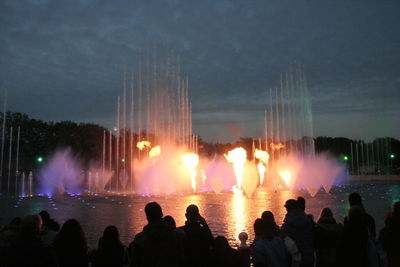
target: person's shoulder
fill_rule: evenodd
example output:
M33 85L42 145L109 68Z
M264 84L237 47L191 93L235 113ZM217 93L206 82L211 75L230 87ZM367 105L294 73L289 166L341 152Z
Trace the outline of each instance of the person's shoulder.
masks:
M131 248L131 247L143 242L145 240L146 236L147 235L143 232L138 232L140 233L137 233L134 237L133 241L129 244L129 248Z
M374 217L369 214L369 213L365 213L366 216L368 221L372 223L372 222L375 223L375 219L373 218Z

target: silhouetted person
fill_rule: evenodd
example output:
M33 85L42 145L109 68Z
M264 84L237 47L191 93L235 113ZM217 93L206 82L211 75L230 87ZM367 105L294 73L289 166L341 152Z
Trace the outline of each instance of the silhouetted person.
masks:
M226 238L222 236L217 236L214 241L214 246L211 252L210 263L208 266L223 267L245 267L246 265L243 258L239 251L235 250L236 249L231 248Z
M42 222L39 215L30 215L23 218L20 225L20 230L18 238L0 251L0 265L5 267L12 266L18 267L23 266L45 266L43 267L58 266L57 261L53 249L42 241L39 234L42 226Z
M16 217L11 220L10 223L4 226L0 229L0 249L5 246L11 245L12 242L16 240L19 236L20 229L21 219L20 217Z
M38 214L41 216L43 223L43 227L47 227L57 232L60 230L60 226L59 223L52 218L51 218L49 213L47 211L43 210Z
M128 262L126 252L125 246L121 243L118 229L114 226L107 226L104 231L103 236L99 240L97 249L93 250L90 254L89 258L92 263L92 267L121 267Z
M364 209L360 206L352 206L349 211L347 219L347 223L344 225L343 240L339 250L339 260L340 266L349 267L363 267L368 266L367 253L368 233L368 229L365 222L365 213Z
M86 237L80 224L76 219L68 219L62 226L53 243L53 246L56 253L59 264L61 267L74 266L88 266L87 245Z
M303 197L299 196L297 199L298 207L305 212L306 205L306 201Z
M337 266L337 252L342 241L343 232L343 228L342 224L337 223L333 216L332 211L328 208L324 208L321 213L315 228L315 238L316 260L316 267L332 267Z
M366 212L363 206L361 197L358 193L354 192L350 194L348 199L349 201L350 207L357 206L359 206L364 209L364 220L369 232L369 237L370 235L373 239L374 241L376 238L376 234L375 221L373 217ZM348 222L348 217L346 216L344 220L344 225L345 227Z
M289 253L282 238L274 235L274 228L273 224L269 224L265 221L261 219L256 219L254 223L254 230L256 238L251 246L253 251L253 261L255 267L285 267L289 266Z
M163 220L166 225L172 229L176 229L176 223L173 217L168 215L166 216L164 216Z
M43 210L38 214L42 217L43 225L41 235L42 240L47 244L50 245L54 242L56 235L60 228L60 225L53 219L52 219L47 211Z
M306 206L306 201L303 197L299 196L297 199L298 207L305 212ZM307 215L311 220L312 221L314 222L314 218L312 214L307 214Z
M267 225L272 224L274 228L274 234L278 236L281 236L280 229L278 225L276 224L273 213L270 211L264 211L262 214L261 219L267 223Z
M285 207L287 211L282 228L287 234L290 238L294 240L297 246L301 253L302 258L300 266L314 266L314 252L313 229L313 223L312 221L299 206L297 201L293 199L288 199L285 204Z
M129 246L129 250L131 266L182 266L181 260L183 252L181 251L182 245L180 244L181 240L175 231L165 224L162 218L163 217L162 210L159 204L155 202L150 202L145 207L145 212L148 223L143 229L143 231L135 235L133 242Z
M204 218L200 215L199 210L197 206L192 204L187 207L185 215L187 219L184 226L180 227L185 233L186 238L185 247L185 261L184 259L185 266L207 266L207 261L209 257L210 250L213 244L213 237Z
M385 222L385 226L380 232L379 237L379 241L386 252L387 253L388 267L400 266L400 202L396 202L392 207L392 211L387 218Z

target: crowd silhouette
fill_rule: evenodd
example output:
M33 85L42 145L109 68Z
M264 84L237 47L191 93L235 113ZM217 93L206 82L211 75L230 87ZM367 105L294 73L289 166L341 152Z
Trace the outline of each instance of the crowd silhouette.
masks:
M246 267L244 266L269 267L351 267L400 267L400 202L396 202L385 218L385 226L376 234L374 218L366 212L361 196L357 193L349 194L350 209L342 224L336 221L330 208L323 208L316 221L311 214L306 214L306 201L302 197L286 200L285 207L287 212L282 225L278 226L271 211L265 211L254 222L254 240L248 245L248 234L244 232L239 234L240 244L234 248L230 246L228 240L223 236L214 237L205 219L201 216L198 206L191 204L185 210L186 223L178 228L172 216L164 216L161 206L155 202L148 203L144 209L147 222L142 231L136 234L130 244L126 246L121 242L118 228L112 225L106 227L95 249L89 250L85 234L79 222L75 219L68 219L61 227L45 210L36 215L29 215L23 218L14 218L11 222L0 229L0 266L69 266L118 267L129 266L136 267L185 266Z

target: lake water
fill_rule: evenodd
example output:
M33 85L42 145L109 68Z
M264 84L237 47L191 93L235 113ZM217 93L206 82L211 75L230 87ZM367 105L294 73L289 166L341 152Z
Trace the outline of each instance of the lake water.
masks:
M313 215L317 219L322 208L329 207L333 210L336 219L342 221L349 208L347 198L351 192L358 192L363 196L365 209L375 218L378 232L383 226L384 216L390 209L393 202L400 200L400 184L374 183L352 183L338 187L333 187L330 193L318 192L316 196L312 197L305 191L274 191L264 188L258 188L250 199L243 195L236 195L228 193L220 194L202 193L198 194L161 197L144 197L136 195L61 195L50 198L37 196L29 198L20 198L0 196L0 224L6 223L16 216L38 213L42 210L46 210L61 224L70 218L75 218L81 222L83 228L87 235L89 246L94 248L105 227L109 225L116 225L120 231L121 239L126 245L131 242L135 234L141 231L146 222L144 207L149 201L156 201L161 205L164 215L170 215L174 217L178 226L183 225L185 221L185 209L190 204L196 204L200 209L201 214L206 220L214 235L225 235L232 245L238 243L237 235L243 231L247 232L252 239L254 235L253 228L254 220L259 217L263 211L269 210L274 213L276 222L280 225L286 213L284 204L287 199L303 196L306 200L306 212Z

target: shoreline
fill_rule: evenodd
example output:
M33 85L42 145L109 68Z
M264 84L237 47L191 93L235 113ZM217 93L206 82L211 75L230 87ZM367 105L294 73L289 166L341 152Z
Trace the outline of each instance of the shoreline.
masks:
M400 175L348 175L345 181L354 182L371 182L396 183L400 183Z

